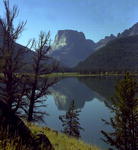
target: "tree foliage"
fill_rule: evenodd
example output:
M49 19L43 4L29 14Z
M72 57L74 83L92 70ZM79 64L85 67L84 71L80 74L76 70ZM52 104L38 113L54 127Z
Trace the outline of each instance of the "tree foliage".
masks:
M111 145L112 147L116 147L119 150L137 150L138 148L138 107L137 88L137 84L135 79L133 78L128 74L127 73L125 77L123 80L119 81L116 87L116 93L114 99L115 102L117 102L113 105L112 110L114 113L114 118L113 116L110 120L110 122L108 122L104 120L106 124L111 125L112 129L113 127L113 132L109 133L102 131L102 133L105 137L104 141Z

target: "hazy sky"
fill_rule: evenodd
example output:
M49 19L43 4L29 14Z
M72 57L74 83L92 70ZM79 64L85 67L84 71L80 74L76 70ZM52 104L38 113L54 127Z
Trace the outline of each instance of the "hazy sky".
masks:
M27 20L27 24L24 31L22 36L19 41L20 43L24 44L31 38L37 36L40 30L44 30L46 32L50 30L51 31L51 35L52 41L58 30L68 29L72 29L84 32L87 39L91 39L97 41L107 35L110 35L111 33L116 34L122 31L127 28L131 27L134 23L138 22L138 0L10 0L11 4L15 4L20 8L20 13L17 21L20 20ZM0 15L2 16L3 11L2 0L0 0Z

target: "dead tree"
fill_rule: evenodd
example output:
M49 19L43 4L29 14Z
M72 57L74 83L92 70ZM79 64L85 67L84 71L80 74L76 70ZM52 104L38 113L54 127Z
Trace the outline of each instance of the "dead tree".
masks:
M48 78L47 74L49 74L53 72L57 68L57 64L55 64L51 63L51 60L48 54L50 50L50 45L49 40L50 34L45 34L44 32L40 32L39 39L37 42L35 39L32 41L32 47L35 51L32 64L32 74L28 76L28 86L30 89L26 96L26 103L22 108L27 114L27 120L30 121L36 120L40 119L44 112L41 112L36 108L41 107L46 105L42 105L42 101L45 101L41 99L41 98L49 93L48 89L56 80L53 78ZM29 106L28 104L29 102Z
M10 109L14 107L15 110L17 110L17 106L18 106L21 99L24 94L25 90L24 87L26 86L23 84L21 84L23 77L20 75L18 73L24 65L25 64L21 61L23 56L26 51L26 49L24 49L15 43L17 39L18 39L22 32L26 23L27 22L20 22L15 28L14 24L15 20L18 15L18 9L15 5L11 10L9 3L9 0L5 0L3 1L5 10L5 15L2 19L2 17L0 17L0 23L2 38L0 45L0 50L1 66L2 78L1 76L0 95L1 99L5 101L9 106Z

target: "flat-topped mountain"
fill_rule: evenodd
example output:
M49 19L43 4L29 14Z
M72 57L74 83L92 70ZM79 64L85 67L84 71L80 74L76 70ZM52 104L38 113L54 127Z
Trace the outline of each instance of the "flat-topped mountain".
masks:
M49 55L55 59L52 60L60 63L60 68L73 67L78 66L75 68L79 69L92 70L111 70L112 68L116 70L121 69L130 69L132 64L132 66L133 70L138 67L137 64L137 53L138 49L137 47L138 23L137 23L128 29L123 31L124 32L120 33L116 36L112 34L100 40L96 43L91 40L86 39L86 38L83 32L80 32L72 30L59 30L51 47L52 47L52 51ZM30 50L24 55L24 59L26 63L30 64L32 61L32 57L34 56L34 52ZM0 43L2 43L2 39L3 35L2 33L1 26L0 27ZM23 49L26 48L19 44L17 44L17 49ZM135 58L134 60L133 62L133 58Z
M84 34L81 32L76 31L72 30L60 30L55 37L54 43L53 43L52 47L53 51L51 55L52 56L59 61L67 66L72 67L76 65L81 61L83 60L91 54L94 50L96 45L95 44L92 40L88 40L86 39Z
M71 67L77 66L78 63L85 61L85 59L91 55L92 55L102 48L108 44L109 42L119 38L124 38L130 36L138 35L138 23L137 23L128 29L123 31L124 32L120 33L116 36L112 34L100 40L96 43L95 43L91 40L87 40L82 32L80 32L72 30L60 30L55 37L54 43L53 43L52 47L53 51L51 55L52 56L66 66Z

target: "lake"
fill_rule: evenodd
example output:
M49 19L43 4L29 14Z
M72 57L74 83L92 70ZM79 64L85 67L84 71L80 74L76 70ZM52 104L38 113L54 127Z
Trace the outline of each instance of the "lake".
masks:
M113 102L112 102L111 98L114 94L115 88L114 88L118 79L116 78L110 77L106 78L82 77L68 77L70 78L65 78L61 79L55 84L50 88L51 93L48 97L47 95L47 101L44 103L48 105L45 107L41 108L41 110L45 111L50 115L48 116L44 116L43 120L44 118L45 123L39 122L39 125L47 126L53 129L60 131L64 128L62 128L62 123L59 119L59 115L64 115L67 111L68 110L72 100L76 101L75 102L75 105L77 109L81 110L79 117L79 121L81 126L84 130L85 131L81 131L81 139L87 143L91 144L96 145L102 149L102 150L108 148L109 146L100 139L104 137L101 133L101 130L110 131L112 131L110 127L104 124L104 122L100 119L104 119L108 121L113 114L112 114L110 109L109 106L111 106Z

